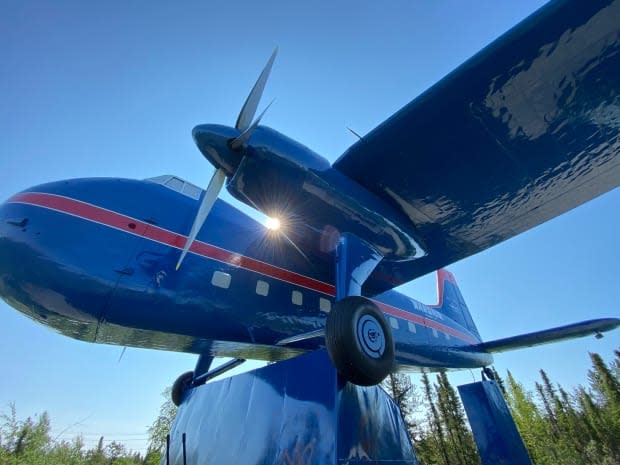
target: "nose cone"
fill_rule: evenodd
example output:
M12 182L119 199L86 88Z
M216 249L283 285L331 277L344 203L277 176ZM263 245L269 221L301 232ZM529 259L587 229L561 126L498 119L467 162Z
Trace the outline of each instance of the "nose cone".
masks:
M0 296L10 305L32 318L45 323L49 312L42 308L37 309L38 305L30 294L33 289L33 283L36 275L40 272L41 258L33 246L33 239L31 213L25 205L15 201L15 196L6 202L0 205Z
M211 125L198 125L192 131L192 136L197 146L203 155L218 169L223 169L227 176L232 176L238 167L242 157L241 153L232 149L228 142L240 135L238 130L230 127L210 124Z
M18 204L8 201L0 205L0 294L7 302L14 294L11 290L16 278L24 267L26 263L25 259L27 255L27 248L25 241L28 229L29 218L23 208Z
M95 336L97 320L96 316L77 307L71 301L67 286L76 285L75 275L66 264L59 259L62 255L59 242L54 245L54 236L59 237L62 232L61 220L52 211L26 203L27 192L12 197L0 206L0 297L8 304L35 321L50 326L64 334L78 339L93 341Z

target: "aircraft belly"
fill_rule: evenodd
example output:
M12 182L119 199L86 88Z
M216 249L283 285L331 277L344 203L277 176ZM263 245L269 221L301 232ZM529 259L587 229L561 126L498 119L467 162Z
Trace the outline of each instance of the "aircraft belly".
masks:
M460 369L477 368L490 365L493 359L491 355L486 353L470 351L464 346L432 346L420 344L421 345L396 345L395 362L399 371L420 371L424 369L430 369L430 370L451 368L452 369Z

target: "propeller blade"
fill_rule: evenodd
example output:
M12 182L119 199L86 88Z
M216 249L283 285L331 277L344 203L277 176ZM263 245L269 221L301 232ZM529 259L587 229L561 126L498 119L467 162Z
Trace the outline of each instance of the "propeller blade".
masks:
M195 219L179 260L176 266L176 270L178 271L187 253L206 219L216 200L220 191L222 188L226 177L224 169L217 169L211 179L205 192Z
M250 126L254 117L272 66L279 49L276 47L247 98L240 112L236 123L235 128L241 132L246 131Z
M251 125L237 137L230 142L230 146L233 150L237 150L243 147L249 140L253 132L256 128L264 115L273 102L273 99Z

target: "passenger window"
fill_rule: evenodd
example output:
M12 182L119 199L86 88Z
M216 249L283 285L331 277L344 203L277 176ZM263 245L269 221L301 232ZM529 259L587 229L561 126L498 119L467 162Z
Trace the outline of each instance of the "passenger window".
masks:
M436 338L438 337L438 333L436 329L434 328L432 328L432 332L434 337Z
M389 317L391 327L394 329L399 329L399 324L397 319L392 317Z
M301 306L303 303L303 294L299 291L292 291L292 303L296 305Z
M329 313L331 310L331 303L328 299L322 298L320 298L319 301L319 306L320 310L326 313Z
M416 327L414 323L409 321L408 324L408 328L411 333L416 333Z
M214 271L211 282L214 286L226 289L230 287L231 279L231 275L220 271Z
M263 296L267 296L269 292L269 283L266 282L261 280L258 280L256 286L256 293L259 295Z

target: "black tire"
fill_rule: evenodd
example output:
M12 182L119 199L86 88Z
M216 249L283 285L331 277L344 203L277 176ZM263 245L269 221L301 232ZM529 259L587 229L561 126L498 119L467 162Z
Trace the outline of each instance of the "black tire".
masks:
M328 315L326 325L326 346L332 362L340 374L347 380L357 385L364 386L369 386L378 384L392 371L394 360L394 345L391 331L382 313L374 303L364 297L354 296L349 296L337 302L332 310Z
M175 381L172 387L171 394L171 398L174 405L178 407L182 403L184 395L191 386L192 380L193 382L194 373L193 371L189 371L180 375Z

